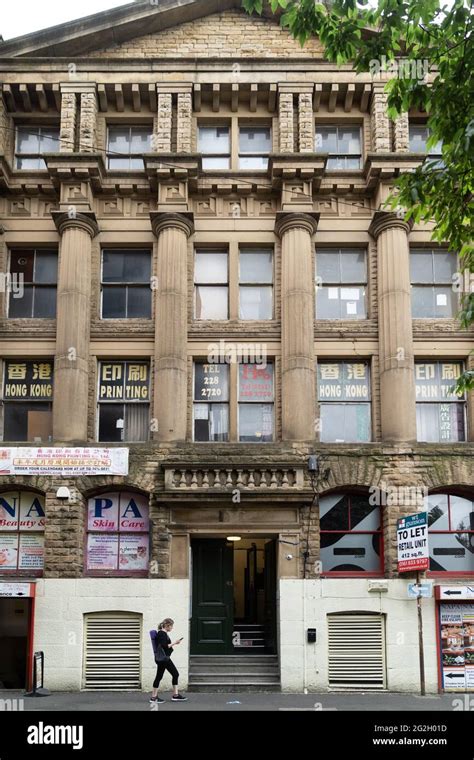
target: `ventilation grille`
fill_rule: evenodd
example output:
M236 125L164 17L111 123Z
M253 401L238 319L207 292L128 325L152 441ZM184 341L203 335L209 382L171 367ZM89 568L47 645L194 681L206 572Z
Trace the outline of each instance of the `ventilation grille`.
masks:
M328 622L329 640L328 644L329 658L329 687L345 689L363 690L370 689L385 689L386 681L384 626L383 616L377 615L352 614L350 615L328 615Z
M84 683L84 689L97 690L135 690L141 688L141 615L130 613L94 613L86 615L85 622Z

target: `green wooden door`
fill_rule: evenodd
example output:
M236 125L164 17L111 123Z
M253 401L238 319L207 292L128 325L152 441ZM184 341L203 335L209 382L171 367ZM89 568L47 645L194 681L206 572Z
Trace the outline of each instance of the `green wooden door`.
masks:
M233 584L233 547L227 545L226 539L199 539L192 543L192 573L193 577L192 598L191 654L225 655L233 652L232 640L234 595Z

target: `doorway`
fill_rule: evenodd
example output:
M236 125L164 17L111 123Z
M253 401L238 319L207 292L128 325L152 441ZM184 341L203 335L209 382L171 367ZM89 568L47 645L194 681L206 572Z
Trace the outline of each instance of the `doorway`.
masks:
M192 597L191 654L226 655L236 655L275 654L277 650L276 631L276 580L277 576L276 559L276 539L257 536L230 542L224 538L200 538L192 541Z
M11 598L0 598L0 689L25 689L29 687L29 679L28 674L30 659L30 626L33 600L28 598Z

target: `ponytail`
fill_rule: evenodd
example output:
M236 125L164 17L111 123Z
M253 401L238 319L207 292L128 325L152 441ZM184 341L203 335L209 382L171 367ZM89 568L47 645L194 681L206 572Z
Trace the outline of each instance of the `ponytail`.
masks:
M170 625L174 625L174 621L170 618L165 618L158 626L158 630L162 630L165 626Z

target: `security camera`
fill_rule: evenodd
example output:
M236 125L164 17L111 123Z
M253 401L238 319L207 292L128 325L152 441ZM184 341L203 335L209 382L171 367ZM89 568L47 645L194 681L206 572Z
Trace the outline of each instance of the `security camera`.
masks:
M56 495L57 499L62 500L70 500L71 495L68 487L63 486L58 488Z

